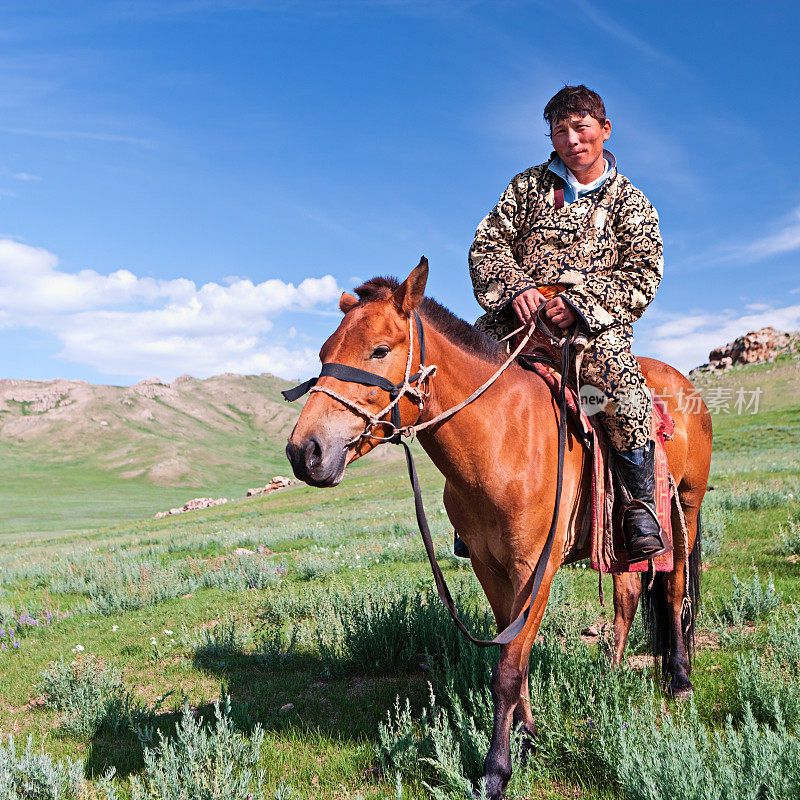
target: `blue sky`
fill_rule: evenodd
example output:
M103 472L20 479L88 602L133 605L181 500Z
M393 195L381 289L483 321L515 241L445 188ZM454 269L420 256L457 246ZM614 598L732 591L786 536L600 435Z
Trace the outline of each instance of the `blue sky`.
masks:
M72 2L4 2L0 25L0 377L44 379L62 377L121 384L154 375L168 380L182 373L269 372L292 378L315 372L318 346L337 323L337 295L373 274L405 275L424 253L432 263L428 292L470 321L479 315L465 266L475 228L515 173L546 159L550 151L541 109L563 83L585 83L602 94L614 128L609 145L623 171L659 209L665 245L665 276L655 301L635 328L637 353L662 358L685 370L705 360L709 349L756 327L800 328L800 151L797 140L800 73L795 63L800 4L732 2L445 2L364 1L218 2L195 0Z

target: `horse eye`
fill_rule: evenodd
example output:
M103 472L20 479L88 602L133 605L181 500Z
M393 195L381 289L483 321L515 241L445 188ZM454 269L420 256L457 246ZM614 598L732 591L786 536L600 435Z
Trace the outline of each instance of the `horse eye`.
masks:
M386 346L378 346L373 352L370 358L375 359L381 359L386 357L389 352L389 348Z

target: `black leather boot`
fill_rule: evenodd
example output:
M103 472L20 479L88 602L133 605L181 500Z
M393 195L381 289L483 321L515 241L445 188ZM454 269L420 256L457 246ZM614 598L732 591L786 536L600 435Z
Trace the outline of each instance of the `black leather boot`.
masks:
M663 532L659 523L655 506L655 443L651 440L641 447L626 451L615 451L615 467L617 478L622 485L623 531L630 563L648 560L669 552L672 548L669 542L664 543ZM626 496L626 491L630 496L630 501Z
M454 531L453 553L458 557L465 558L469 558L470 556L469 550L465 542L459 537L458 533Z

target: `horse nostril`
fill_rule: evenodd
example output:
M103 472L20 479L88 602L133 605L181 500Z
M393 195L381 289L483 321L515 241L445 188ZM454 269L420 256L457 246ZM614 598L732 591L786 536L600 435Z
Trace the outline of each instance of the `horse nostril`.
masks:
M318 466L322 460L322 446L320 442L313 434L309 439L304 449L305 451L305 459L307 468L311 470Z

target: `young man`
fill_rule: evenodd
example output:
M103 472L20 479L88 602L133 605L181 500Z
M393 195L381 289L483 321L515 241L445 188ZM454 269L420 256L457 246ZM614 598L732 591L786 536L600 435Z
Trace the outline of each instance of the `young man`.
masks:
M638 503L625 512L623 526L631 563L652 558L665 550L655 512L654 489L654 445L650 438L651 397L637 361L631 352L632 323L640 317L654 296L663 273L662 245L656 212L643 193L617 172L615 157L603 147L612 129L600 96L582 85L566 86L547 103L544 111L554 151L548 161L517 175L479 227L469 253L469 267L476 298L486 312L475 325L498 340L532 318L543 303L549 322L564 329L576 322L589 338L581 374L581 381L604 392L609 401L601 413L615 454L618 476L633 497L650 507L652 514ZM549 301L538 289L553 297Z

